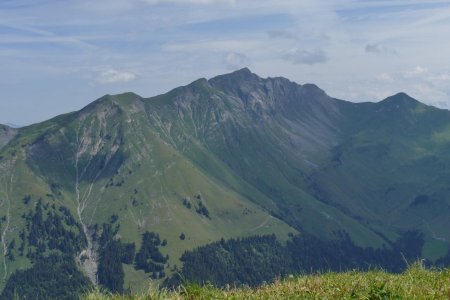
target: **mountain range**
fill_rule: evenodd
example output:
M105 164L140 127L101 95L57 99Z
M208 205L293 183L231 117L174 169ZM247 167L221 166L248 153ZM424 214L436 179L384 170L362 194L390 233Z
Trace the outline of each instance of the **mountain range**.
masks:
M186 251L224 239L275 234L282 243L291 236L306 233L323 240L334 240L345 234L358 247L389 248L406 232L417 231L423 238L422 258L434 261L446 255L449 249L450 223L450 111L428 106L400 92L377 103L355 103L332 98L314 84L301 85L281 77L261 78L246 68L207 80L203 78L159 96L147 98L131 93L103 96L79 111L61 115L41 123L19 128L0 125L0 221L1 244L0 291L15 272L29 268L41 257L68 247L69 242L58 242L56 232L79 242L68 248L79 268L94 284L98 281L100 234L106 230L105 224L115 224L114 239L143 248L145 231L155 233L165 242L160 252L166 257L164 270L167 275L181 265L180 257ZM124 263L125 286L135 288L141 286L149 276L146 271ZM65 218L59 230L49 231L50 218Z

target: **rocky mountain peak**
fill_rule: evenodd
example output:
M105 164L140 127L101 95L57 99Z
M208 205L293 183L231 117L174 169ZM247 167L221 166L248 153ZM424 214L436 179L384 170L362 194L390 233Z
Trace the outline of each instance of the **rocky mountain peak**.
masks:
M412 107L417 105L421 103L417 100L411 97L407 94L403 92L400 92L385 99L379 102L379 104L385 106L390 106L388 107L394 106L398 108L403 107Z

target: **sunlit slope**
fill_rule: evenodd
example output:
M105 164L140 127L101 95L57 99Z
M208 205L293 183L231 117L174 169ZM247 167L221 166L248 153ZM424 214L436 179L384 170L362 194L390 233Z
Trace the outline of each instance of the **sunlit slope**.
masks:
M161 138L147 118L142 99L132 93L116 96L105 96L79 112L65 115L41 124L24 128L16 139L3 149L1 183L2 199L0 217L8 222L2 222L2 245L7 245L14 239L18 241L18 235L23 223L21 216L41 197L45 203L68 206L83 228L89 242L88 247L95 248L90 237L94 224L108 223L112 215L117 215L120 226L119 234L123 241L140 243L140 235L147 230L159 233L169 244L163 249L170 258L170 264L179 264L178 257L187 249L223 238L248 235L275 233L282 238L286 238L288 233L296 231L238 192L207 174ZM2 278L9 275L18 267L27 265L26 259L17 255L15 261L5 260L5 267L0 270ZM95 272L95 256L90 263L88 258L84 264L87 274ZM209 217L200 214L195 210L200 200L209 211ZM25 205L22 199L29 194L33 200ZM193 205L189 209L182 203L185 198ZM179 238L181 233L185 234L185 241ZM239 182L231 174L231 181Z

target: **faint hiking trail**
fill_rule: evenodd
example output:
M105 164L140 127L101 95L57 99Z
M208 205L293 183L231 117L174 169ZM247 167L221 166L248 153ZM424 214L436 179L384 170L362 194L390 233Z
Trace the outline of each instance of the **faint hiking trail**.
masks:
M272 219L274 218L272 216L268 216L262 223L255 227L249 230L251 231L255 231L263 227Z
M425 219L422 219L422 220L425 224L428 230L432 235L432 237L433 239L446 242L448 240L444 237L441 237L437 236L435 232L432 229L429 224Z

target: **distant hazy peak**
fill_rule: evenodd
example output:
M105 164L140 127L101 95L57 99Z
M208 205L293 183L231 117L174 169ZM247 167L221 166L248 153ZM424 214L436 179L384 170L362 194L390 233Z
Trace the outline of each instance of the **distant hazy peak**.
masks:
M384 105L395 105L408 106L420 104L422 103L411 97L407 94L403 92L401 92L386 98L383 100L379 102L379 104Z
M7 123L3 125L1 123L0 125L5 126L12 128L13 128L17 129L23 127L23 125L19 125L11 123Z
M327 94L315 84L309 83L301 85L286 78L282 77L276 77L260 78L257 74L253 73L247 68L242 68L242 69L226 74L217 76L209 80L210 84L214 86L221 87L227 87L231 88L248 84L261 85L270 82L282 85L301 88L304 93Z
M8 124L9 125L4 124L0 124L0 132L11 132L9 131L13 132L17 131L18 128L15 128L11 126Z
M211 85L216 86L220 86L233 84L234 85L246 82L253 82L261 80L261 78L257 75L253 73L247 68L244 68L233 72L221 75L214 77L209 80L208 80Z
M249 76L253 74L253 75L257 75L253 73L252 73L250 69L246 67L242 68L231 73L230 74L240 75L241 76Z
M325 95L327 96L326 92L320 88L316 85L314 84L309 83L301 85L302 92L305 93L316 95Z

